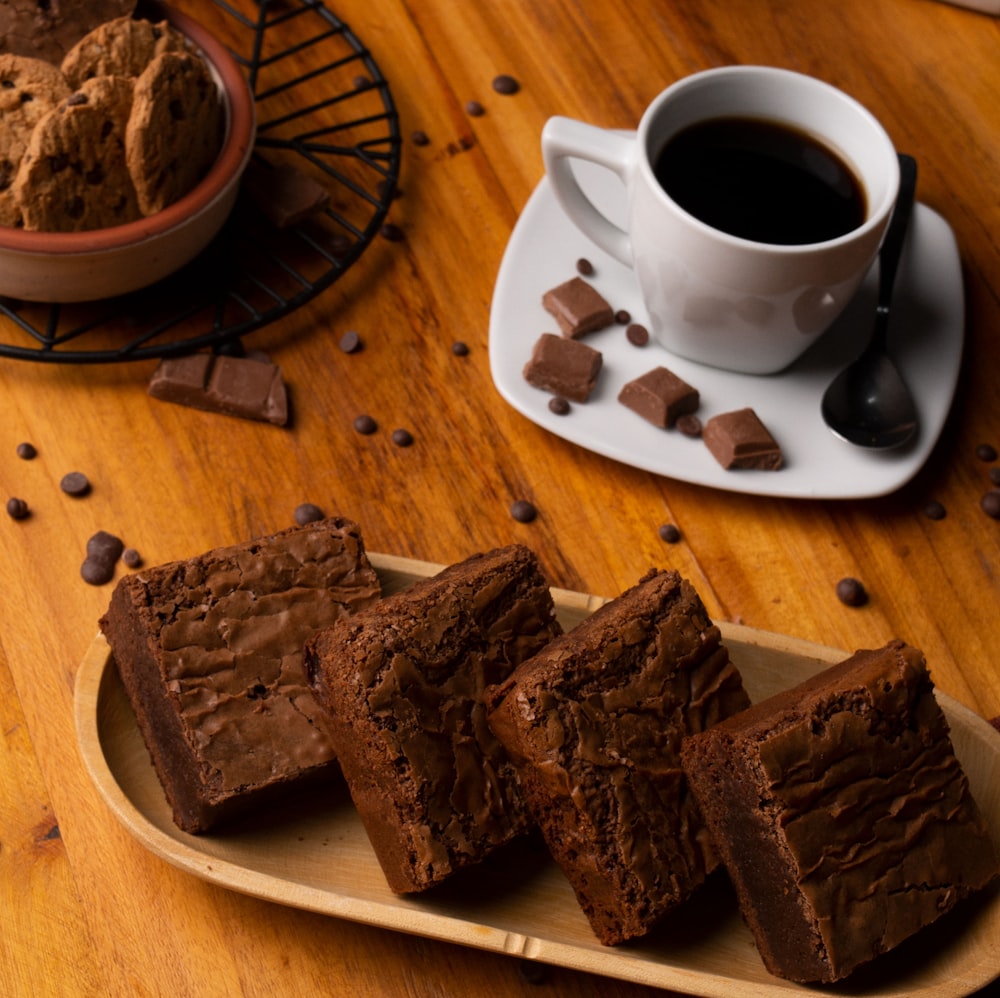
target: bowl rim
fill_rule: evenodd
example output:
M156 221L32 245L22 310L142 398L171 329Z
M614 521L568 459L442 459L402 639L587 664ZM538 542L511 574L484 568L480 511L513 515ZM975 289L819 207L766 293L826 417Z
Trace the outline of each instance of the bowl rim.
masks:
M226 108L227 126L222 148L206 176L187 194L155 214L116 226L78 232L27 231L9 226L0 226L0 251L50 255L103 252L138 244L161 235L198 216L223 194L231 182L239 178L252 152L255 119L253 99L245 76L229 50L205 28L192 18L163 4L157 4L168 22L192 41L201 51L219 78Z

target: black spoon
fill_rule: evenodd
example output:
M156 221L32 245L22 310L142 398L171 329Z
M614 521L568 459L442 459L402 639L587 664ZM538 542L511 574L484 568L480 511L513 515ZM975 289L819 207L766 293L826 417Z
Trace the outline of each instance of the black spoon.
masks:
M887 449L903 445L916 433L918 422L917 411L910 391L888 354L887 334L893 285L915 198L917 164L911 156L899 154L900 186L892 217L879 254L879 290L874 326L869 342L862 353L831 382L822 399L821 408L823 419L837 436L855 445L875 449Z

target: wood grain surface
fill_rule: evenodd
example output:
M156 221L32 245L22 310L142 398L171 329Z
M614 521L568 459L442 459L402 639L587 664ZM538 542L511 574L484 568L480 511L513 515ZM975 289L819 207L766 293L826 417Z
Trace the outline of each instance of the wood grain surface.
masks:
M661 991L561 967L542 971L519 960L267 903L204 882L150 854L121 827L96 791L77 752L73 720L73 679L111 594L79 577L86 539L100 529L116 533L152 565L285 527L304 500L358 520L372 549L443 564L512 540L530 544L556 587L613 597L653 564L675 567L692 580L716 618L844 649L872 646L897 635L924 649L938 687L984 718L1000 716L1000 675L995 654L1000 593L1000 525L979 508L997 463L976 456L982 443L1000 448L1000 101L1000 20L935 0L740 0L636 0L632 2L346 0L327 4L363 39L390 82L404 137L401 193L389 215L406 237L399 243L378 238L343 279L304 307L246 340L281 365L293 400L294 424L288 430L164 404L145 393L153 363L75 366L0 359L0 492L29 502L29 519L0 518L0 989L8 996L463 995L651 996ZM877 114L897 145L920 160L920 198L950 221L962 253L967 301L967 348L959 392L942 440L918 478L884 499L844 502L763 499L683 484L624 467L551 436L507 407L490 381L486 339L493 282L512 226L542 174L538 135L549 115L566 114L611 127L632 127L653 95L683 74L729 63L764 63L811 73L845 89ZM864 608L844 607L833 590L843 576L861 578L871 597ZM90 477L93 491L79 500L60 492L59 479L74 469ZM534 523L519 523L508 512L516 499L529 499L540 512ZM510 96L495 93L490 82L500 72L516 76L522 89ZM366 348L349 356L336 347L342 332L357 329ZM374 415L381 430L367 438L351 429L359 412ZM680 528L680 542L665 545L656 529L668 521ZM211 23L205 4L180 0L176 6ZM942 521L922 515L930 499L948 510ZM414 434L408 449L391 443L397 426ZM33 462L14 453L22 440L38 447ZM467 115L469 100L482 102L483 116ZM464 358L451 353L457 339L471 348ZM427 132L429 145L411 142L415 130Z

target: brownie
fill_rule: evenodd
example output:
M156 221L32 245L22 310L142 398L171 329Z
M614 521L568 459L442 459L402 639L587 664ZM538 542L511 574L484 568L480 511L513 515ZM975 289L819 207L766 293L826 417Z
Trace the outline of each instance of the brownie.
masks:
M741 678L694 588L675 571L655 570L518 668L506 682L487 692L488 721L515 764L531 810L553 856L564 871L598 939L607 946L646 934L665 913L689 897L718 864L696 805L687 790L678 758L682 739L749 705Z
M381 593L378 578L368 561L358 525L342 518L330 518L192 558L138 571L119 580L101 625L178 827L196 834L254 809L291 786L337 773L337 764L324 713L316 702L303 670L303 645L313 632L375 601Z
M475 864L531 827L529 815L518 792L510 762L486 724L482 693L488 685L502 681L517 665L561 633L552 598L532 551L516 544L474 556L385 599L314 637L306 646L306 665L319 699L330 712L334 744L353 799L390 888L400 894L424 891L462 868Z
M531 357L523 369L523 376L529 384L570 400L582 403L587 401L595 386L603 364L603 355L592 347L572 339L565 339L553 333L543 333L535 343Z
M686 741L681 762L736 890L742 912L769 972L797 982L833 982L893 947L953 907L960 899L986 885L998 872L996 851L952 746L947 722L937 703L922 653L898 640L878 650L866 650Z

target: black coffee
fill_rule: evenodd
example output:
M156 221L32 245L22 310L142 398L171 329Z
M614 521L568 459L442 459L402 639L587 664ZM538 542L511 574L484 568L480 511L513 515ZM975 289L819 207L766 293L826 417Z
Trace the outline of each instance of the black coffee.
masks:
M862 184L837 153L813 137L794 128L764 119L728 117L711 119L683 129L666 143L654 163L655 176L668 195L689 213L712 227L733 235L758 242L789 245L819 242L839 237L858 227L866 219L866 199Z

